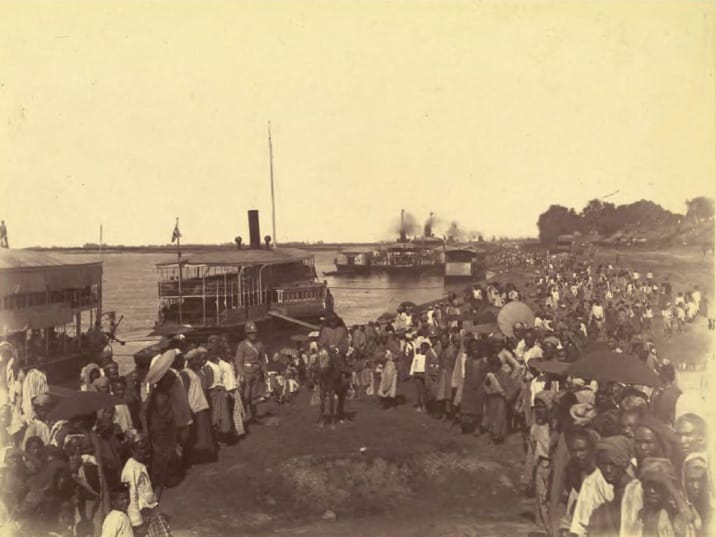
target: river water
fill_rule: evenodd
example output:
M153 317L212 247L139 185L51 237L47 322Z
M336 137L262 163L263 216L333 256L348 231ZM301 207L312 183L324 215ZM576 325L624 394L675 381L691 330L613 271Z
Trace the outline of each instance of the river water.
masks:
M65 254L56 255L70 262L102 260L104 269L103 278L103 309L125 316L118 333L119 338L130 338L147 334L152 328L157 316L157 273L155 264L175 259L175 255L167 253L106 253L100 256L96 254ZM424 302L441 297L445 292L442 276L416 276L408 278L389 276L383 273L366 276L323 276L323 272L335 270L333 263L336 251L317 250L312 252L315 256L316 270L320 278L327 281L335 300L335 310L343 317L347 324L363 323L375 319L386 311L394 311L401 302L408 300L418 303ZM192 254L185 254L186 259Z

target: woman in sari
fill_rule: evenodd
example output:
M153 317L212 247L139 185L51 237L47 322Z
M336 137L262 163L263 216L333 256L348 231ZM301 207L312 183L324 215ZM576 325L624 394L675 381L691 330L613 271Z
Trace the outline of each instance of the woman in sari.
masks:
M385 353L386 362L381 376L381 380L377 394L380 400L383 409L387 409L392 407L395 405L395 401L397 388L397 378L398 374L393 354L387 349Z
M177 454L177 447L179 440L179 434L174 417L174 413L170 393L172 386L177 378L170 370L158 381L147 402L146 416L147 428L152 455L150 469L152 480L160 491L164 486L169 487L177 485L183 478L183 466Z
M218 363L218 356L209 354L205 348L199 346L199 350L207 354L207 360L202 370L208 386L208 395L211 412L211 424L218 441L229 443L233 440L230 437L232 430L232 418L230 415L227 394L222 381L223 376L222 371Z
M497 356L491 355L487 361L487 371L484 379L486 427L493 443L498 444L503 442L508 431L507 397L507 393L509 378L506 373L502 370L502 363Z
M217 447L212 433L210 408L201 381L200 372L206 361L206 355L196 348L186 354L187 365L180 373L187 394L187 398L193 415L193 422L190 427L185 458L185 464L192 464L215 461L217 456ZM240 402L240 397L236 400Z

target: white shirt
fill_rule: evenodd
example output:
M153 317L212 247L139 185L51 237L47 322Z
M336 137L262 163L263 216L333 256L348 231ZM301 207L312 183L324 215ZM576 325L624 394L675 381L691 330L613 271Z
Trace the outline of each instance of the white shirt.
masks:
M132 526L126 513L116 510L112 510L106 516L102 525L101 537L134 537Z
M412 375L416 373L425 373L425 364L426 356L420 353L416 353L413 358L410 369L409 374Z
M692 292L692 298L695 303L697 306L700 305L701 298L701 294L700 291L696 290Z
M129 431L133 429L133 424L130 411L126 404L119 404L114 407L115 412L114 415L114 423L119 426L123 433L127 433Z
M536 344L534 346L524 352L523 358L525 363L527 363L532 359L539 358L543 358L543 352L540 346Z
M128 515L132 526L140 526L143 522L141 511L143 509L156 507L158 504L146 466L130 457L125 464L121 474L121 481L129 485L130 499L130 504L128 510Z
M194 371L189 368L185 368L184 371L190 380L189 386L187 392L187 399L192 413L197 413L209 409L209 405L203 390L200 378Z
M212 389L218 387L223 387L223 379L222 381L223 374L222 370L219 365L211 361L207 361L205 365L209 367L212 371L213 375L213 380L212 385L207 389Z
M582 484L576 504L570 528L570 532L580 537L584 537L593 511L601 505L614 499L613 486L607 483L602 475L600 470L596 469L594 472L585 478Z
M232 391L238 388L236 377L234 370L233 365L226 361L222 359L220 359L218 364L222 373L222 377L221 381L226 391Z

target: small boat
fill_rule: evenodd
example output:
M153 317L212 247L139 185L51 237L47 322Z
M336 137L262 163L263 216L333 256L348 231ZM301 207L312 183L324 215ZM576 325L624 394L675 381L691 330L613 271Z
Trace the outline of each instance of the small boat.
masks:
M444 251L445 259L444 278L446 282L465 281L476 281L485 279L486 275L486 253L471 246L446 246Z
M345 249L338 252L334 261L338 274L346 273L347 274L371 274L372 251L358 250L351 250Z
M102 286L103 264L99 262L67 263L46 253L23 250L1 250L0 255L0 339L11 343L16 350L18 362L22 368L41 367L45 370L50 383L59 383L78 378L82 367L96 358L108 341L102 327L102 322L110 318L114 327L114 312L102 312Z

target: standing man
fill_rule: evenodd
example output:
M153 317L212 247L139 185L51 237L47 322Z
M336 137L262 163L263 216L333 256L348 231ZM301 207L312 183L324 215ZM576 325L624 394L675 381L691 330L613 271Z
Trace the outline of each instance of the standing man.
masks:
M319 348L328 351L337 361L337 367L340 371L340 378L337 383L336 388L336 394L338 397L338 402L336 413L339 422L344 419L344 411L345 401L351 376L351 371L347 364L345 357L349 346L349 335L344 323L334 311L328 311L326 323L321 329L318 340Z
M258 333L255 323L251 321L247 321L244 327L246 338L238 344L234 362L240 387L241 395L247 415L247 421L256 422L256 407L254 401L263 391L262 387L264 382L267 359L263 344L258 339Z

